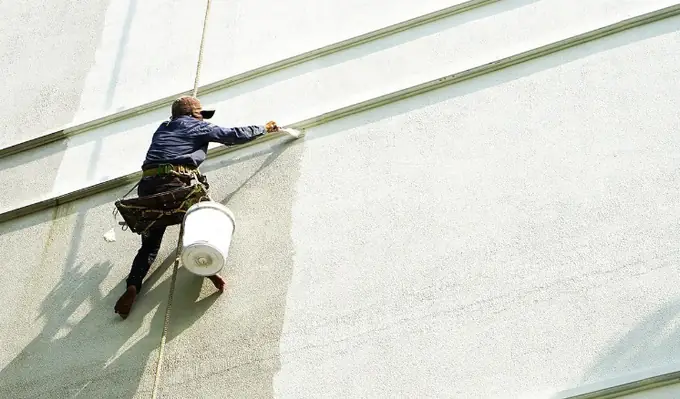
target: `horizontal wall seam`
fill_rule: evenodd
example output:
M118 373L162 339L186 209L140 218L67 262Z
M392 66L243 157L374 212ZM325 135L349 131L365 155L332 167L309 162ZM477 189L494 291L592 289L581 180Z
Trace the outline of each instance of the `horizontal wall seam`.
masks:
M310 128L365 111L402 100L437 89L487 74L579 45L633 28L654 22L680 14L680 3L659 10L634 17L609 25L511 56L433 80L348 106L301 121L292 124L287 126L302 130ZM120 187L135 181L141 177L141 171L133 173L60 195L4 211L0 215L0 223L105 191ZM264 136L245 144L236 146L221 146L211 149L208 153L209 158L231 153L272 140L283 137L282 133L277 133Z
M498 2L502 0L472 0L449 7L354 37L291 57L248 71L199 87L198 92L203 95L237 85L253 79L277 72L322 57L408 30L418 26L427 24L489 4ZM85 122L63 127L32 139L28 140L0 149L0 158L35 149L53 142L80 134L93 129L101 127L139 115L169 106L178 96L193 94L191 89L183 92L121 111L113 113Z
M608 381L562 392L554 396L553 399L610 399L663 387L674 384L680 383L680 370L674 365L672 370L656 371L646 377L626 377L627 381L620 379L616 379L616 382Z

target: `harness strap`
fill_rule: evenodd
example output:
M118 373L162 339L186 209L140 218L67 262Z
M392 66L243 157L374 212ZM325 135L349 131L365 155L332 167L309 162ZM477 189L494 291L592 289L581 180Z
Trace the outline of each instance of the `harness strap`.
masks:
M162 164L155 167L149 168L142 172L143 177L157 176L169 174L172 174L172 172L176 172L182 174L189 174L196 173L200 174L199 168L183 165Z

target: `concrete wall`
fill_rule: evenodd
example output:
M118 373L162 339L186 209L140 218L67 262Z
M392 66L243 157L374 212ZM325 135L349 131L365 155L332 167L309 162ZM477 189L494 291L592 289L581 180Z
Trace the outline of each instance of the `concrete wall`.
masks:
M29 1L4 2L0 7L4 26L10 27L0 40L0 58L6 91L13 94L12 104L1 112L20 118L21 125L16 127L16 121L3 121L0 147L37 136L47 130L74 121L84 121L102 114L137 105L192 88L205 11L205 1L191 2L176 0L136 0L68 2L49 0L39 7ZM241 4L220 0L213 0L202 79L206 83L392 24L457 3L462 0L423 0L405 7L390 7L390 1L328 1L296 0L282 5L263 0L254 0Z
M206 104L218 109L214 122L233 125L259 123L274 119L281 123L291 123L410 86L487 63L673 4L673 0L634 1L602 0L595 3L589 0L504 0L324 57L202 97ZM38 168L43 170L43 179L24 181L0 194L0 203L7 207L16 206L47 196L61 194L138 170L146 151L147 144L158 123L168 116L168 109L161 109L90 131L31 154L19 154L0 160L0 178L26 174ZM117 83L111 86L131 99L134 92L136 101L151 100L192 87L195 58L185 55L187 74L174 73L162 77L146 78L150 73L134 68L120 72L113 82L123 79L143 79L143 85L138 89L127 88L126 84ZM93 98L107 91L105 87L93 83L84 90L82 104L92 105L103 102ZM211 63L221 60L206 49L204 80L208 82L218 79L211 77ZM216 14L208 21L211 27L223 26L219 11L221 2L216 2ZM159 57L159 62L180 62L169 55L171 49L159 43L165 55ZM193 48L191 43L200 41L200 26L196 27L198 38L182 40L183 48ZM90 76L110 76L99 64L93 67ZM106 47L99 50L101 60L113 57L113 49ZM81 115L94 116L111 108L105 106ZM214 33L206 38L207 45L225 35ZM244 71L240 69L229 69L222 77ZM255 47L252 57L260 57L260 47ZM291 42L296 51L308 50L299 48L296 40ZM132 53L131 60L148 60ZM357 30L343 35L348 37L365 31ZM281 47L289 42L281 38L276 41ZM420 9L413 9L410 16L418 16ZM275 59L266 58L258 66ZM93 82L102 82L107 79L95 78ZM396 22L392 18L382 23ZM126 100L128 105L136 104Z
M680 17L673 17L452 86L309 129L305 140L281 143L206 162L214 197L234 210L238 223L227 269L228 290L219 297L210 284L180 269L163 372L162 397L550 397L556 391L675 363L680 353L677 341L679 282L677 274L680 213L678 203L680 56ZM0 224L1 269L6 278L0 306L0 397L145 397L150 393L170 280L177 228L171 228L142 297L125 322L112 313L139 241L135 234L118 231L116 243L105 243L101 236L113 226L113 201L130 187L122 188ZM308 65L206 97L219 108L221 123L244 123L269 116L294 119L431 78L429 74L448 73L671 4L663 1L570 2L506 0ZM134 170L156 124L167 115L159 112L62 142L3 161L2 180L22 185L13 195L4 194L2 205L40 198L59 182L67 188ZM378 27L451 4L433 1L399 9L367 8L365 20L306 43L312 48L332 40ZM102 34L127 20L126 4L142 16L187 14L192 24L202 24L202 9L184 10L184 3L133 2L108 5ZM318 9L310 2L296 25L315 29L337 19L342 2ZM229 2L214 1L215 15L230 15L227 32L255 29L244 22L265 4L226 12ZM177 78L168 92L150 82L143 95L167 95L192 83L190 61L163 73ZM130 59L120 69L115 92L132 93L132 80L146 81ZM206 54L207 74L219 79L220 61L213 48ZM256 51L232 72L268 62L266 52ZM278 28L276 37L300 38L301 30ZM303 43L291 39L290 54L304 50ZM122 49L143 48L145 44L129 39ZM258 42L263 46L274 30L265 30ZM391 76L384 67L401 60ZM407 60L431 60L427 68ZM139 133L134 142L123 125ZM81 99L103 93L84 90ZM54 112L74 112L55 104ZM265 97L267 88L281 96Z

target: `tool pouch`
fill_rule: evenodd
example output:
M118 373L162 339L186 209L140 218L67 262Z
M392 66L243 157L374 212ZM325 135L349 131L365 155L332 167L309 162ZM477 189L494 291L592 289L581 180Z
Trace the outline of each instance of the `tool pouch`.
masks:
M120 199L114 204L125 222L120 224L127 227L136 234L145 234L150 228L164 227L181 224L187 210L196 203L210 200L206 185L200 183L152 195L128 199Z

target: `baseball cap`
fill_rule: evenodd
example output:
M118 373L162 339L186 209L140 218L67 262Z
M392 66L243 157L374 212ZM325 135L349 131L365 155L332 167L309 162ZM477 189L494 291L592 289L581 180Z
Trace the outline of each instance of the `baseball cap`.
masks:
M195 112L200 113L204 119L209 119L213 117L215 113L215 109L204 110L198 98L191 96L182 96L175 100L171 106L172 114L173 118L184 115L188 115L193 116Z

